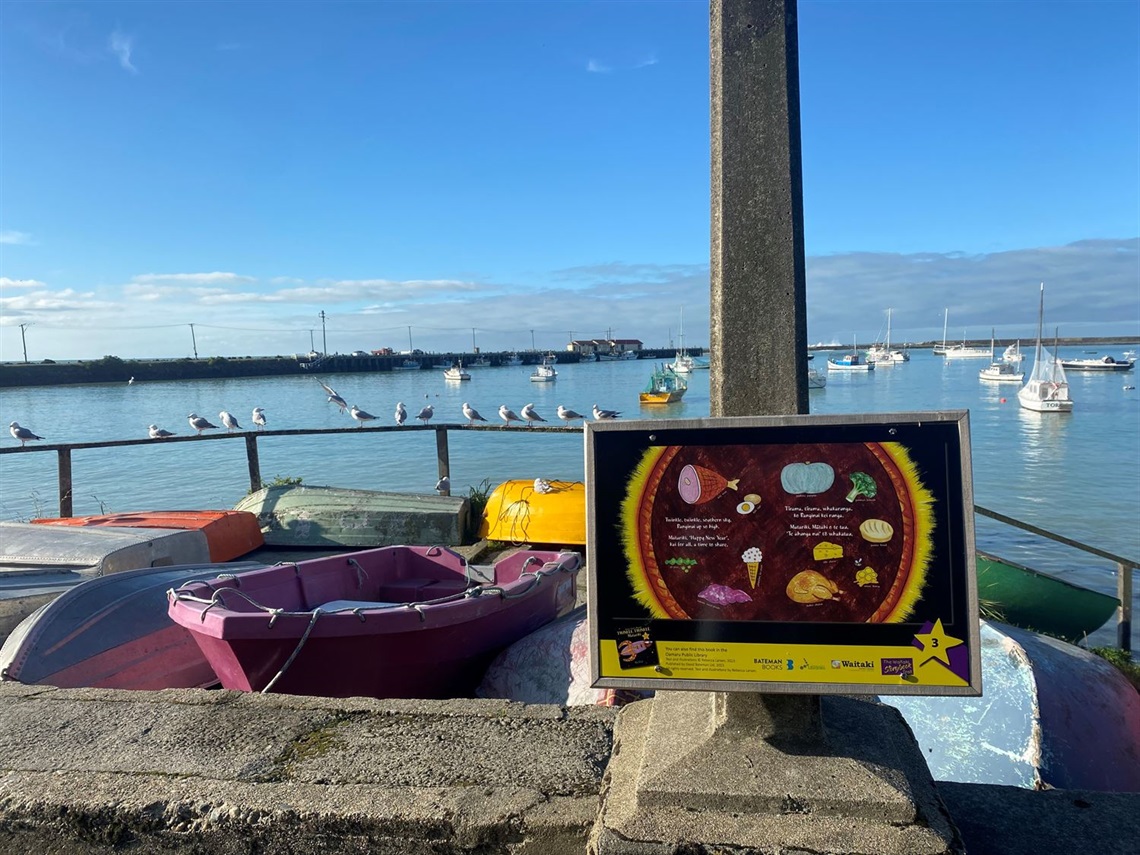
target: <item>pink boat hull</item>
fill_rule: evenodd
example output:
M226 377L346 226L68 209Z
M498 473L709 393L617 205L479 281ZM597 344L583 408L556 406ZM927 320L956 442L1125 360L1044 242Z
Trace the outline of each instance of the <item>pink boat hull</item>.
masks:
M224 688L336 697L350 696L428 698L472 696L488 663L499 651L574 607L578 553L520 551L491 567L468 568L460 556L443 548L398 546L316 559L239 574L233 579L192 585L171 593L168 611L172 619L190 632Z

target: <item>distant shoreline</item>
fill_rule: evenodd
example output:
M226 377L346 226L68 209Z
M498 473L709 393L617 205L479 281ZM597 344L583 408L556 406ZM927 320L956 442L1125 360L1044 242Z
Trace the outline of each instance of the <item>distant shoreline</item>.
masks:
M409 357L399 354L358 356L335 354L315 359L296 354L289 356L257 357L223 357L144 359L123 359L111 355L97 360L18 362L0 362L0 388L105 383L145 382L309 374L315 376L332 373L389 371ZM489 359L493 366L503 364L513 354L503 353L433 353L416 356L423 364L422 370L434 370L460 360L469 365L478 357ZM1111 336L1080 338L1057 338L1057 344L1064 346L1098 346L1098 351L1110 346L1137 345L1140 336ZM642 360L673 359L677 348L645 348L639 353ZM593 360L576 352L558 351L557 356L560 363L574 363ZM808 352L850 350L848 344L827 344L808 345ZM915 343L895 343L895 347L923 350L939 346L941 342L926 341ZM528 365L538 363L545 352L534 351L519 354ZM987 347L991 340L966 339L966 346ZM685 349L691 356L708 355L706 349L691 347ZM1016 339L995 339L995 347L1003 348ZM864 350L874 343L858 343L857 349Z

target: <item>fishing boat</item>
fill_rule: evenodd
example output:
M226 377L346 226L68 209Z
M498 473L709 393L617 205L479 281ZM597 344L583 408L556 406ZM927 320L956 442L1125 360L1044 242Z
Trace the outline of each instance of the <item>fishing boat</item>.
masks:
M890 341L892 309L888 308L887 313L886 339L883 345L877 343L868 349L866 356L868 362L887 366L910 361L910 356L908 351L904 349L892 349Z
M255 513L266 544L271 546L364 548L399 544L414 541L457 545L462 543L468 524L469 500L461 497L373 491L326 486L278 485L263 488L244 497L234 508Z
M449 367L443 372L445 379L457 381L471 380L471 374L465 370L461 361L456 361L453 365Z
M586 540L586 520L585 487L583 483L539 479L533 480L509 480L498 485L488 496L478 530L478 538L515 543L530 543L585 546Z
M867 361L861 356L858 350L857 339L853 342L853 348L851 352L840 356L834 359L828 358L828 369L838 371L864 372L874 370L876 364Z
M529 377L532 382L550 382L556 380L557 376L557 372L554 366L555 359L549 353L536 367Z
M436 698L471 696L491 659L502 649L572 609L576 601L576 577L581 564L580 553L520 550L490 565L470 565L461 555L440 546L396 546L268 567L235 574L232 578L188 583L168 593L169 617L191 633L225 689L335 697Z
M988 382L1012 382L1021 383L1025 375L1020 371L1017 363L1004 359L998 360L994 359L995 349L995 341L992 329L991 334L991 344L990 348L991 364L979 372L979 379Z
M1098 358L1059 359L1060 364L1066 371L1070 370L1090 372L1125 372L1133 370L1135 360L1117 360L1109 354Z
M218 678L189 633L166 617L167 590L185 583L262 567L257 561L146 567L89 579L70 588L26 617L11 633L0 648L0 680L69 688L99 688L140 690L183 688L206 688L217 685Z
M687 390L687 383L683 377L665 365L659 365L651 374L647 387L639 394L639 401L643 404L667 404L681 400Z
M1020 406L1025 409L1038 412L1072 412L1074 404L1070 397L1070 391L1064 369L1055 355L1042 345L1043 308L1044 283L1040 287L1039 318L1033 369L1027 382L1019 389L1018 396Z
M191 530L200 531L205 537L211 562L225 562L234 560L262 546L264 539L255 515L248 512L232 510L162 510L87 516L31 519L31 524L88 527L141 528Z

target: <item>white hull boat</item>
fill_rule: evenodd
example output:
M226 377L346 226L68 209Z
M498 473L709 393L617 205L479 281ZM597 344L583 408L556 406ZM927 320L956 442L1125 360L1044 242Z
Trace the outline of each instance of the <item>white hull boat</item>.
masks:
M1069 395L1069 386L1064 369L1054 353L1042 345L1043 307L1044 286L1042 282L1040 293L1039 321L1033 369L1028 380L1018 393L1019 405L1025 409L1041 413L1058 412L1072 412L1074 404Z
M535 370L530 376L531 382L551 382L555 380L557 376L557 372L554 367L553 359L548 355L540 365L536 366Z
M991 364L979 372L980 380L990 382L1022 383L1025 375L1019 369L1018 362L1011 361L1004 358L1000 360L994 359L995 347L995 341L992 332L990 350Z
M884 366L889 366L910 361L909 351L891 348L890 342L892 309L887 308L887 329L885 343L881 345L877 344L868 349L866 356L868 362Z

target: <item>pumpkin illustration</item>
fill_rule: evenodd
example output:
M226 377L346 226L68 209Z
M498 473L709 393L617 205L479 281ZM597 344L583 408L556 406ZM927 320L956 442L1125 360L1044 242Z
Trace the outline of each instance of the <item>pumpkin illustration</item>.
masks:
M781 472L781 485L786 492L796 495L812 495L824 492L830 488L834 482L835 476L834 469L829 464L820 462L794 463L786 465Z
M690 464L683 467L678 478L678 492L682 499L690 504L703 504L714 499L727 489L738 490L739 479L728 480L718 473L701 466Z

